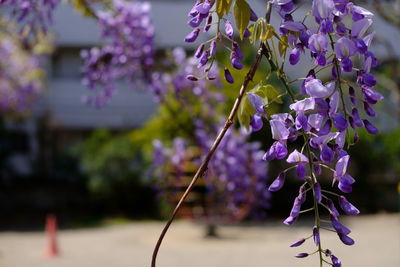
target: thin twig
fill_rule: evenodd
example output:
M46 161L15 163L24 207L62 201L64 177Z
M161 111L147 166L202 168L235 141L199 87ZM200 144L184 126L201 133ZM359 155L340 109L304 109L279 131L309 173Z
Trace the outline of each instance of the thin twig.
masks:
M242 99L249 83L253 78L263 56L265 47L261 43L256 56L255 60L246 76L239 92L239 94L233 106L229 116L227 119L223 128L220 132L214 143L193 178L191 182L182 196L175 208L171 216L164 227L160 235L156 245L153 252L151 267L156 267L156 260L158 252L164 237L176 215L180 209L183 203L195 184L198 179L204 175L208 168L208 164L219 145L228 130L233 123L235 117ZM266 20L269 24L270 18L271 8L271 4L269 1L267 4L266 16Z
M96 13L92 8L90 5L90 3L86 0L80 0L81 3L84 7L84 11L88 13L88 15L89 15L96 19L99 19L98 15Z

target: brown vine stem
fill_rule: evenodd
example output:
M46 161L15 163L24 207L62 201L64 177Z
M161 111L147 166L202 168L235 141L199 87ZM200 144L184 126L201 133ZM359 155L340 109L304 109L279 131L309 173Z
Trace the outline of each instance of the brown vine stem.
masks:
M96 1L84 0L79 0L80 2L83 6L85 10L84 11L84 12L88 12L86 13L96 19L100 19L99 18L96 13L92 8L89 2L94 2Z
M151 267L156 267L156 261L159 249L164 238L172 222L176 216L186 198L192 189L198 179L204 175L208 168L208 164L223 138L230 127L232 125L243 97L249 83L253 78L260 63L264 53L265 46L263 46L261 41L255 60L250 69L246 75L238 95L229 115L222 130L220 132L206 156L201 165L194 176L191 182L180 199L173 212L171 216L164 227L159 237L153 252L152 258ZM266 15L265 17L268 24L270 19L272 3L268 1L266 11Z

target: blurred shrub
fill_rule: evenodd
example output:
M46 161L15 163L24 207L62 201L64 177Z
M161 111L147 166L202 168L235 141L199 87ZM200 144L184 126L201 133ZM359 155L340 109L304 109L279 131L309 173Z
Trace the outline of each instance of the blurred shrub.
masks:
M109 194L113 191L118 184L123 184L140 185L140 176L139 163L140 159L136 148L129 138L127 134L113 135L109 130L103 129L93 131L93 134L80 146L81 156L80 162L83 173L87 176L89 190L96 193Z
M119 133L112 133L104 128L93 132L89 138L75 148L75 152L79 157L80 167L83 174L87 181L87 185L93 206L97 208L96 213L106 214L123 215L131 218L158 217L158 210L155 204L154 192L151 186L143 179L146 168L137 144L133 143L127 132Z

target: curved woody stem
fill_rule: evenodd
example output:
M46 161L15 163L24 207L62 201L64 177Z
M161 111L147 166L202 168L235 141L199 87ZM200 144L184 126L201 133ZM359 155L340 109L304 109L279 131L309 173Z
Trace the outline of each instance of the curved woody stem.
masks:
M171 216L164 227L159 237L153 252L152 258L151 267L155 267L157 255L162 242L170 226L177 214L186 198L192 189L198 179L204 175L207 170L209 163L212 157L231 125L232 125L243 97L248 85L252 80L259 65L261 61L263 55L266 51L266 47L261 43L259 48L255 59L249 71L246 75L236 100L222 130L220 132L195 175L176 206ZM268 0L267 4L266 15L266 20L269 24L270 19L272 4Z

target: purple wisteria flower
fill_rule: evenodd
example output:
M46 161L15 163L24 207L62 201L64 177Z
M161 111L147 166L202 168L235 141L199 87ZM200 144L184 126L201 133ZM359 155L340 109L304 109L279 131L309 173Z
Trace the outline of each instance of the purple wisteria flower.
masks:
M225 80L229 83L233 84L234 83L234 79L228 68L225 67L224 70L224 74Z
M328 19L335 7L335 4L333 0L314 0L312 4L312 14L318 22L320 22L325 19Z
M335 53L338 59L340 59L342 64L342 70L345 72L351 72L353 67L352 60L349 58L356 54L357 50L356 46L354 42L348 38L344 37L341 37L335 44Z
M225 23L225 32L228 37L232 40L233 40L233 28L230 22L227 20Z
M297 258L304 258L310 255L307 253L300 253L294 256Z
M347 235L351 233L351 231L346 227L339 222L336 217L332 216L331 215L331 220L333 228L335 229L338 234Z
M309 162L308 158L304 155L296 150L294 150L288 157L286 161L289 163L297 163L296 171L297 175L300 179L303 179L305 176L306 171L305 166L304 164Z
M261 97L254 93L252 93L248 92L247 95L249 101L256 112L252 117L250 123L250 124L252 131L257 131L261 129L263 125L262 118L262 117L267 115L264 109L264 105L263 101Z
M289 246L291 247L297 247L301 245L306 241L304 240L306 239L302 238L300 239L294 243Z
M312 54L315 59L315 64L321 66L325 66L326 64L326 59L325 54L327 51L328 45L328 41L324 35L320 34L314 34L309 38L308 45L310 50Z
M195 29L187 35L184 39L185 42L190 42L188 43L196 41L197 38L199 34L200 30L201 29L197 28Z
M304 85L307 94L314 98L322 98L330 96L335 88L334 89L334 84L330 83L328 86L324 86L321 81L322 80L316 79L313 79L306 81Z
M349 202L347 200L344 196L340 196L339 198L339 202L340 206L344 212L348 215L354 216L359 214L360 213L358 209Z
M314 226L313 231L313 237L315 245L318 246L320 242L320 239L319 232L316 226Z
M286 16L284 15L292 11L294 7L293 1L291 0L271 0L272 3L275 8L282 17Z
M283 141L287 140L290 134L290 132L285 125L285 121L283 121L279 119L273 119L268 122L270 122L271 130L273 138L274 139L279 141Z
M301 205L302 203L300 198L296 197L291 211L290 214L290 216L283 222L287 225L289 225L293 224L299 215L300 213Z
M306 98L290 105L290 109L291 109L295 111L297 116L295 122L295 126L297 130L301 129L308 130L308 120L306 114L305 116L305 112L309 110L313 110L315 106L315 102L313 98Z
M272 192L278 191L283 187L285 178L285 173L283 172L282 171L269 187L268 190Z
M341 267L342 265L341 266L341 261L336 257L334 255L330 255L331 260L334 267Z
M220 47L224 40L231 43L233 49L229 49L227 45L222 45L222 47L230 51L230 60L233 68L240 70L244 67L241 61L245 57L240 49L239 45L235 40L235 31L231 22L227 19L221 19L214 23L212 23L212 18L214 13L217 12L213 7L216 1L204 0L206 1L197 1L191 10L188 15L191 19L187 23L194 29L185 37L184 41L191 43L196 41L202 27L204 32L208 32L212 25L214 24L217 30L216 36L212 38L209 47L207 48L204 43L200 44L195 53L195 55L199 60L198 67L208 66L205 70L207 74L214 64L216 64L215 57L218 45ZM234 80L228 68L225 65L224 70L224 76L227 82L233 84ZM250 7L249 14L250 21L256 22L258 18L254 11ZM253 118L253 124L256 128L260 127L260 118ZM243 34L243 38L248 38L252 35L247 27ZM202 77L210 78L210 75L206 75ZM223 23L223 25L215 25Z
M322 199L321 188L320 184L318 182L314 184L314 187L315 197L318 203L321 203Z

